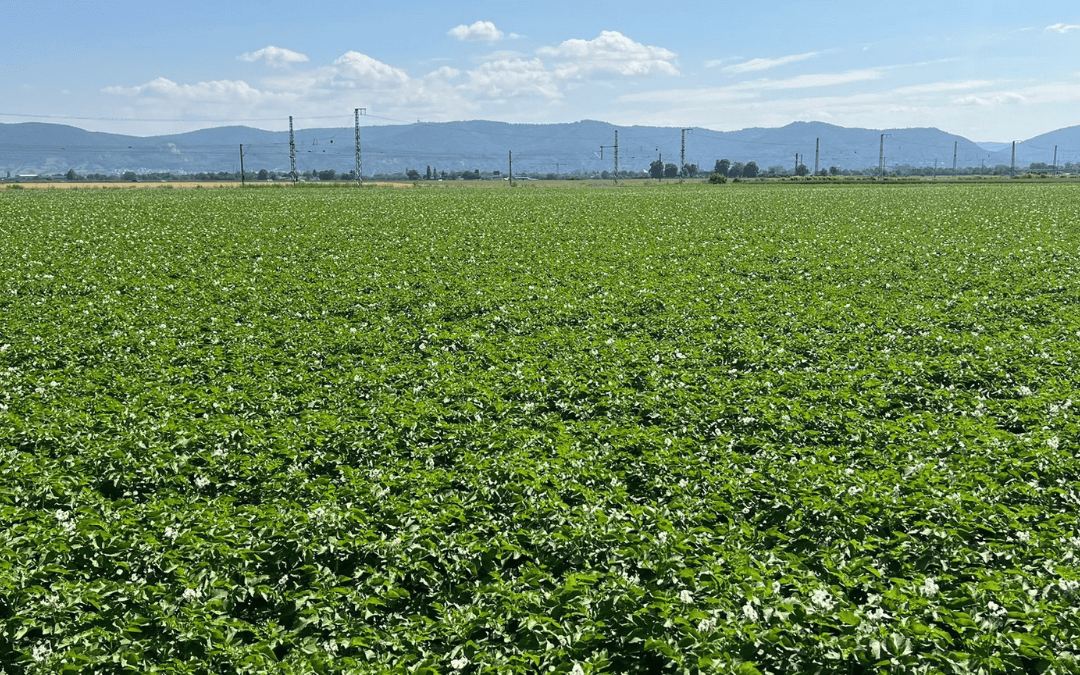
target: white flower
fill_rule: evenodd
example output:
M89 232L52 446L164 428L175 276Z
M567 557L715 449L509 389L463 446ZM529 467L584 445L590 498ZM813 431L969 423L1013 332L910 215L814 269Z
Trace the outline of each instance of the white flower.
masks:
M575 663L571 671L570 670L570 675L585 675L585 671L579 663Z
M991 615L997 617L1005 616L1008 612L1002 607L991 600L988 604L988 610Z
M742 612L745 617L748 621L755 622L758 620L759 616L757 610L748 602L742 606Z
M828 591L824 589L815 589L811 594L811 602L815 605L825 610L831 610L835 603Z
M460 670L466 667L471 662L465 657L460 657L462 658L452 659L450 663L451 667L456 670Z
M1016 539L1023 543L1027 543L1030 539L1031 536L1029 532L1025 531L1018 531L1016 534Z
M880 621L889 617L883 609L879 607L877 607L867 613L867 617L875 621Z
M44 661L52 651L44 644L37 644L32 651L32 657L34 661L39 662Z
M189 601L193 601L199 599L202 595L201 591L197 589L193 588L186 588L182 595L182 599Z
M921 593L927 597L933 597L938 593L939 589L938 585L933 577L927 577L924 581L920 589Z
M200 489L204 488L209 485L210 481L206 478L202 476L198 476L193 480L197 488Z
M693 604L694 600L692 593L688 590L683 589L679 594L678 597L680 601L686 604Z
M1031 396L1033 392L1029 387L1025 386L1020 386L1018 389L1018 393L1022 396Z
M1080 588L1080 581L1074 580L1063 580L1058 581L1059 588L1066 594L1075 594Z
M1053 450L1058 450L1060 442L1058 437L1054 436L1047 440L1047 444L1049 448Z
M173 541L179 536L178 530L170 526L167 526L164 531L165 537Z
M714 630L717 623L715 618L707 618L701 620L696 628L700 632L710 632Z

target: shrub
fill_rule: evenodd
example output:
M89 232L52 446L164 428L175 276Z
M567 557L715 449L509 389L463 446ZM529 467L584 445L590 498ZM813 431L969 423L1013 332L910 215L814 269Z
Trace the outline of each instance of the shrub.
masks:
M713 173L710 177L708 181L711 184L724 184L727 182L727 178L725 175L717 173Z

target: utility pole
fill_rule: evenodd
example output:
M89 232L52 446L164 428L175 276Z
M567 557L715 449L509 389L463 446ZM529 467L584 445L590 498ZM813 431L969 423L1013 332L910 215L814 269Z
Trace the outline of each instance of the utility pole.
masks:
M884 137L892 135L890 134L882 133L880 137L879 156L879 179L883 180L884 176L885 161L884 158L884 147L883 145Z
M508 151L509 169L509 186L513 188L513 183L512 160L512 151Z
M885 134L881 134L879 148L879 180L883 179L884 156L883 147L883 141Z
M1056 175L1057 173L1057 168L1056 164L1057 156L1057 151L1058 147L1059 146L1055 145L1054 153L1053 170L1053 174Z
M691 128L681 128L681 144L680 167L680 182L682 182L682 178L684 174L686 165L685 155L686 143L686 133L693 130Z
M358 187L362 187L362 166L361 149L360 134L359 117L362 110L366 116L366 108L354 108L355 132L355 163L356 183Z
M954 178L956 173L957 163L957 155L958 141L954 141L954 149L953 166L953 170Z
M795 162L793 175L798 176L799 159L799 155L797 152L795 155Z
M293 130L293 120L292 116L289 116L289 135L290 157L290 161L291 175L294 183L296 183L298 179L296 168L295 153L295 144Z
M619 131L615 130L614 161L614 170L615 168L614 180L615 184L617 184L619 168L618 139L618 132Z
M244 187L245 183L244 179L243 150L243 145L239 144L240 160L241 187Z
M616 146L608 146L600 145L600 159L603 160L603 153L606 148L614 148L616 151L615 158L616 174L617 174L617 131L616 132ZM614 179L617 184L617 175L613 177Z
M820 138L817 138L816 141L815 158L815 162L814 175L817 176L819 169L819 160L820 142Z
M1012 143L1012 148L1011 171L1011 177L1015 177L1015 165L1016 161L1015 154L1015 147L1016 143L1014 140Z

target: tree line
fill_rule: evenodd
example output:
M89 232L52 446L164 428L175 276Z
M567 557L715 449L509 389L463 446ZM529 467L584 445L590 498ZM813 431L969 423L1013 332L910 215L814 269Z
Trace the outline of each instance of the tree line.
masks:
M1007 165L957 167L896 165L887 168L885 175L891 177L934 176L1004 176L1025 174L1080 174L1080 162L1066 162L1056 167L1043 162L1035 162L1025 166L1012 167ZM66 173L37 176L18 176L15 180L54 180L104 182L129 181L241 181L240 171L203 172L178 174L170 172L137 172L129 170L118 174L92 173L83 175L70 168ZM527 171L515 172L514 177L543 180L600 178L609 180L616 177L622 179L696 177L709 175L696 164L662 163L659 159L652 162L647 170L621 170L617 176L608 171L589 171L562 173ZM425 172L410 168L402 172L365 174L364 179L380 181L461 180L497 180L506 176L498 170L489 171L473 170L447 171L428 166ZM754 161L741 162L724 159L716 160L711 173L715 177L738 178L807 176L815 172L802 163L794 168L777 165L763 169ZM296 178L303 180L334 181L355 181L355 171L339 172L333 169L301 171ZM880 170L877 166L860 169L841 169L834 165L817 171L817 176L877 176ZM292 181L291 173L262 169L257 171L245 171L243 178L248 181ZM9 170L6 179L13 179Z

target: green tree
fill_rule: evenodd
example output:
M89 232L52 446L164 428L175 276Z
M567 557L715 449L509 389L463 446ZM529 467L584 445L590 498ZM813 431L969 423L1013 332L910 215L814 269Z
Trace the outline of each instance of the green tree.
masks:
M420 179L420 174L418 170L414 169L407 169L406 173L406 177L410 180L416 181Z
M795 167L795 176L807 176L810 172L808 168L805 164L799 164Z
M755 161L747 162L743 169L743 177L749 178L753 178L757 176L759 172L758 166Z
M133 171L127 171L122 174L122 179L125 181L133 182L137 181L137 174Z
M679 167L673 163L669 163L664 166L664 176L668 178L676 178L679 174Z
M683 165L682 170L682 175L693 178L699 174L700 170L699 166L697 164L689 163Z
M654 161L650 164L649 175L650 177L658 179L662 178L664 174L664 165L660 159Z
M716 161L714 168L714 173L726 176L728 175L731 167L731 162L727 159L721 159Z

